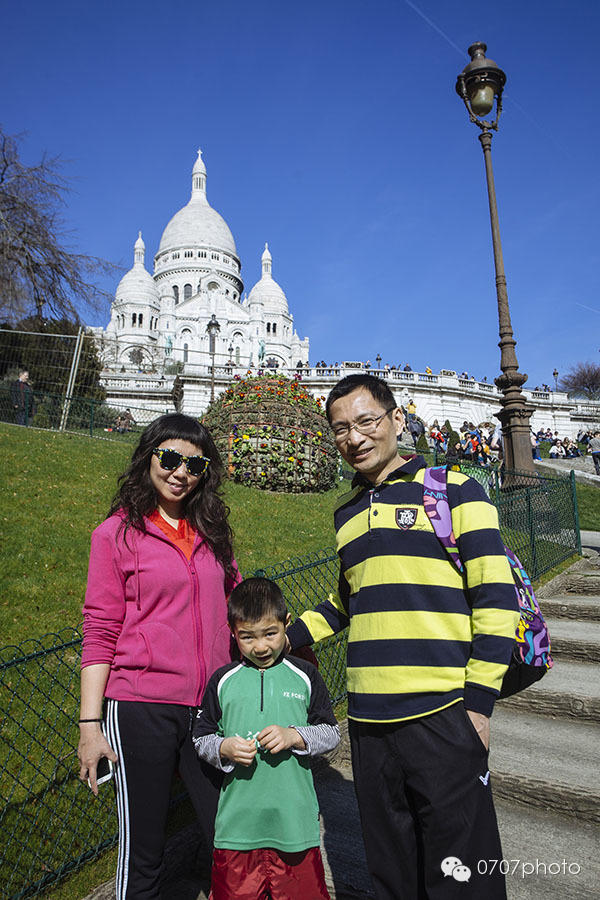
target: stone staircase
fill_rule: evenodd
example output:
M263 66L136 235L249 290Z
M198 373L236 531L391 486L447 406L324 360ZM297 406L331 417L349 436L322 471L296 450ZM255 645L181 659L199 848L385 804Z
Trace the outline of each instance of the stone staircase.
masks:
M493 714L490 765L502 836L505 858L545 864L538 873L522 877L522 870L507 878L509 898L575 898L600 897L600 866L597 859L600 846L600 768L598 762L600 750L600 547L584 549L584 558L538 591L538 598L550 629L554 667L542 680L516 696L499 701Z

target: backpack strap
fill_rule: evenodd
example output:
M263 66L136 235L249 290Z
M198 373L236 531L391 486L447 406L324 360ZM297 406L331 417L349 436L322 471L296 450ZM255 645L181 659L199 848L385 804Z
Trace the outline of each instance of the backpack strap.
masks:
M446 551L450 559L460 573L464 573L464 566L460 557L458 548L452 525L452 515L448 499L447 480L447 466L426 467L423 480L424 510L431 522L434 532Z

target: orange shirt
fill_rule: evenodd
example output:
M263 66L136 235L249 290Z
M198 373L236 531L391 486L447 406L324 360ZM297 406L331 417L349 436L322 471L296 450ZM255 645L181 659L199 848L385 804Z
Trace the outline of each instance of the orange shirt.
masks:
M149 520L159 528L169 539L174 544L181 549L189 561L191 557L196 535L197 533L185 518L179 518L177 530L164 519L157 509L148 516Z

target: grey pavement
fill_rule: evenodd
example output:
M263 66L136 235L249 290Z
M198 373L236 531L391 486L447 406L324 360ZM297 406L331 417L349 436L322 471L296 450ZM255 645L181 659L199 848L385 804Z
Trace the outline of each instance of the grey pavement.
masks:
M590 456L572 458L570 459L551 459L535 460L536 469L558 472L565 474L572 470L575 472L576 482L600 486L600 476L596 475L594 465Z

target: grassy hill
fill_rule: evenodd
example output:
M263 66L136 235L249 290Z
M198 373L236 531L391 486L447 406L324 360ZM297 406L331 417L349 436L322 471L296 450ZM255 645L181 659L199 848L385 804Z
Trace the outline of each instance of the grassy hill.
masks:
M2 538L0 548L0 644L14 643L80 623L86 581L90 533L105 518L119 475L127 464L133 446L121 443L0 424L0 517ZM243 573L334 544L332 513L338 495L347 488L347 484L321 495L293 495L273 494L231 483L225 485L225 498L232 511L230 519L235 532L235 553Z

